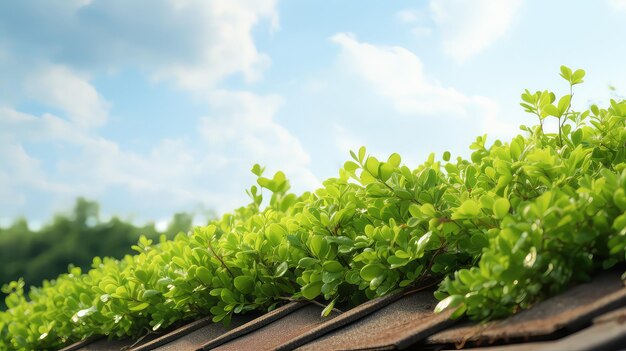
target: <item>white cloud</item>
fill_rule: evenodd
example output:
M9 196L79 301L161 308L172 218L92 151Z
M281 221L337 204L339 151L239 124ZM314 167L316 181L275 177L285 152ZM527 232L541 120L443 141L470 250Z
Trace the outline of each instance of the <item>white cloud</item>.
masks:
M158 140L149 151L142 153L120 148L118 144L64 119L52 115L34 116L18 112L9 108L0 108L0 131L11 131L0 135L0 194L11 194L1 205L6 215L31 207L43 206L33 202L34 198L52 202L52 206L69 205L78 196L100 199L107 196L114 196L118 206L126 211L143 211L143 219L152 216L167 216L177 209L187 209L200 202L224 211L228 205L233 206L243 200L205 185L206 180L216 176L224 168L217 155L210 154L197 145L191 145L179 140ZM32 154L27 150L44 146L50 154L44 160ZM49 214L52 208L46 208L42 211Z
M298 139L289 132L286 128L274 121L274 117L277 111L283 103L283 99L276 95L261 96L247 92L241 92L220 90L212 93L209 98L214 112L209 116L202 118L200 124L200 131L209 145L219 150L228 151L235 155L230 161L236 163L241 169L247 171L255 162L267 166L268 171L282 170L288 175L296 189L303 191L319 186L320 182L311 172L309 168L310 158Z
M16 199L18 203L22 203L26 200L19 192L15 191L18 185L25 185L46 190L49 188L42 177L42 173L39 161L29 156L21 145L15 144L2 143L0 150L0 159L5 166L11 166L10 168L0 169L0 194L5 194L0 201L7 203Z
M448 113L461 116L465 115L465 105L475 103L472 99L454 89L444 87L435 80L428 78L425 74L422 62L417 56L405 48L396 46L386 47L360 42L351 34L341 33L334 36L330 39L342 47L339 59L343 67L367 82L377 92L391 101L396 111L406 115L429 115L443 113Z
M18 2L7 2L0 4L1 41L7 42L9 47L15 48L16 61L38 64L43 60L55 64L61 62L70 68L82 71L115 71L129 68L138 69L156 79L170 80L182 88L197 91L204 91L215 86L227 76L239 74L247 81L258 80L271 61L267 55L258 51L252 36L252 28L262 21L268 21L272 31L278 29L278 17L275 0L141 0L130 2L122 0L80 0L70 1L60 0L43 3L33 0L25 0ZM25 29L26 23L38 23L35 29Z
M81 76L67 68L62 66L57 65L43 68L34 71L25 78L24 85L25 92L29 98L44 104L60 109L74 122L78 125L84 127L94 127L103 125L107 121L108 108L108 104L105 100L89 82L87 78Z
M401 22L408 23L415 22L418 18L417 13L416 15L415 11L409 10L401 10L396 13L396 18Z
M68 207L77 195L100 199L112 196L119 207L128 212L141 210L143 218L165 218L175 211L195 209L199 206L225 212L246 202L244 188L255 180L249 170L254 163L266 165L270 176L276 171L283 170L291 180L297 192L309 190L321 184L309 169L309 156L296 137L273 119L284 100L276 95L261 96L250 93L219 90L211 94L212 113L198 121L197 134L188 139L157 139L150 149L144 152L138 152L123 148L115 142L98 135L96 130L83 128L74 121L47 114L40 116L23 113L7 107L0 107L0 194L5 196L0 208L10 209L9 213L32 205L33 197L51 199L56 205L63 204ZM30 145L30 149L44 146L51 154L45 157L45 162L22 145Z
M608 0L608 4L610 8L616 11L626 11L626 0Z
M396 46L390 47L374 45L358 41L353 34L340 33L333 36L331 40L341 46L341 50L338 61L341 69L348 72L362 81L373 91L390 103L396 113L407 118L407 124L411 120L432 121L434 117L442 123L441 117L453 123L465 120L475 121L480 126L479 130L483 133L487 132L498 137L509 136L508 131L516 131L498 118L498 107L496 103L488 98L480 96L469 96L453 88L447 87L426 75L422 61L414 54L405 48Z
M71 192L72 184L66 185L56 183L47 178L41 160L30 155L22 144L22 139L24 135L34 139L41 137L36 124L38 118L0 106L0 208L4 208L4 212L8 212L6 208L13 210L17 207L28 206L28 199L24 190L28 189L40 192L53 193Z
M523 2L519 0L430 0L430 8L433 19L442 36L444 52L459 62L463 62L483 51L506 34L512 25Z
M155 70L155 78L171 78L182 88L193 90L200 90L212 87L223 78L231 74L242 73L246 81L254 81L259 79L263 71L271 64L268 55L259 52L254 43L251 30L261 19L269 19L272 31L278 29L278 16L276 12L274 0L252 1L221 1L176 1L176 13L182 20L189 17L195 25L194 35L203 39L204 43L200 42L195 43L194 54L191 58L180 56L170 63L166 63Z

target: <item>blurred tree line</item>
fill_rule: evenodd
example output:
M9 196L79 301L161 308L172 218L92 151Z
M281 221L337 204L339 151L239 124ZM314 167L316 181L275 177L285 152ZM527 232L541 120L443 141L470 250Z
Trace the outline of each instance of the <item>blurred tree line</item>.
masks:
M192 228L193 214L185 213L177 213L173 217L164 233L157 231L153 222L142 226L137 226L114 217L104 223L99 219L99 204L79 197L71 214L57 214L52 221L38 230L31 230L26 219L20 218L7 228L0 228L0 286L23 276L26 285L40 285L43 279L51 279L67 271L69 263L80 267L84 270L90 268L93 257L104 256L120 258L126 254L132 253L131 246L136 243L141 234L156 241L162 233L171 238L180 232L186 232ZM1 293L0 308L4 308L4 294Z

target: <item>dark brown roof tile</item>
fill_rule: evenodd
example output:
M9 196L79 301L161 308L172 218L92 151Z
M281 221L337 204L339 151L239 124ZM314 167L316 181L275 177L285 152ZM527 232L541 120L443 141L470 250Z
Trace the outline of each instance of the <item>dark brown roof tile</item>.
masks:
M251 333L284 317L308 305L307 303L299 302L291 302L259 317L251 321L229 331L215 338L201 346L199 349L204 350L210 350L218 346L245 335Z
M488 323L483 325L467 324L445 330L427 338L426 343L431 344L451 344L462 345L468 342L479 345L486 344L547 339L554 339L582 328L589 324L594 317L623 305L626 301L626 289L617 271L611 271L600 274L591 282L577 286L561 294L540 303L528 310L523 311L505 320Z
M301 347L300 350L348 350L371 349L403 349L414 344L421 339L451 324L448 313L436 315L432 312L434 307L437 303L432 291L424 291L402 297L396 301L381 308L367 316Z
M258 351L269 350L274 350L280 345L303 334L322 323L329 318L335 317L338 314L332 311L329 317L321 317L322 307L312 304L308 304L282 317L251 332L217 345L211 343L208 347L205 345L204 349L225 351L254 350ZM249 323L255 323L255 320Z

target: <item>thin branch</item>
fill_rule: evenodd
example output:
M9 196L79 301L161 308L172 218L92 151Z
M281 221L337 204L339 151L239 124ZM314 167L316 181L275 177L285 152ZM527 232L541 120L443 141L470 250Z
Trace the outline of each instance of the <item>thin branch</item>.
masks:
M139 344L147 337L150 335L157 334L159 333L149 330L148 329L147 333L142 336L131 345L123 347L120 350L124 351L133 349L134 348Z
M404 291L402 294L402 296L408 296L421 291L425 290L434 286L440 283L440 280L436 280L428 284L414 288L414 289Z
M231 277L232 278L234 278L235 277L231 270L229 268L225 263L221 257L217 254L213 248L211 243L209 239L208 243L208 247L214 256L219 260L221 264L227 271Z

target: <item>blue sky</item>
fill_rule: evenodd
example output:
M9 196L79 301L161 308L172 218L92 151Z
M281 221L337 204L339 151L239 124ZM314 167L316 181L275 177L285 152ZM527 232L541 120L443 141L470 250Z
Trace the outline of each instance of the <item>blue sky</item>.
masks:
M478 135L487 133L491 140L517 135L519 125L535 122L517 106L522 89L551 89L563 93L566 87L557 75L560 64L587 70L586 83L575 90L574 105L583 108L592 102L605 103L614 94L607 87L613 85L622 93L626 79L626 48L619 39L626 37L626 0L581 1L461 0L398 1L150 0L72 0L44 1L24 0L0 2L0 224L6 225L19 215L41 224L56 212L70 209L77 195L100 201L102 213L142 221L166 221L174 212L215 210L220 214L247 202L244 190L255 181L249 170L255 162L267 166L268 173L283 169L297 192L312 190L324 179L335 175L352 150L364 144L377 157L398 151L407 164L414 167L433 152L467 156L467 145Z

